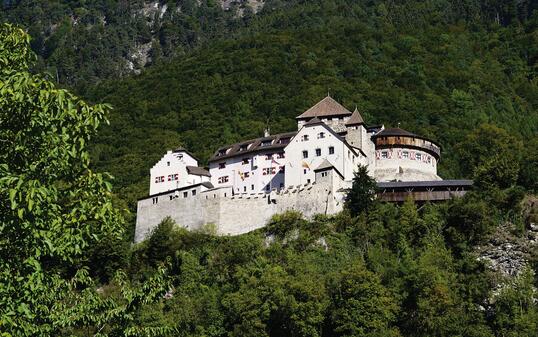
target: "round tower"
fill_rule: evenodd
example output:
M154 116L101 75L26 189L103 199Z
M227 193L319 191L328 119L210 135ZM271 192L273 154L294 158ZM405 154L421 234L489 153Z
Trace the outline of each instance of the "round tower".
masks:
M375 148L376 167L375 172L376 181L423 181L442 180L437 174L437 164L440 158L441 147L429 139L399 128L387 128L372 136Z

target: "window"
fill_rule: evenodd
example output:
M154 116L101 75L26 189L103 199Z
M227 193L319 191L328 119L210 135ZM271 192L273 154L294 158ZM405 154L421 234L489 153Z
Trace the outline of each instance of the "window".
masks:
M224 169L226 167L226 163L224 161L223 163L219 163L219 169Z
M251 190L254 190L254 184L251 185Z
M402 156L403 154L403 158L408 159L409 157L409 152L407 151L403 151Z
M285 173L285 166L280 166L279 169L279 173Z
M173 197L175 196L171 195L169 196L170 200L173 200L175 198Z
M281 138L279 141L280 144L288 144L290 142L290 138L288 137L284 137L286 138Z
M280 159L285 158L285 154L284 152L280 152L277 154L277 158Z
M243 176L246 178L250 177L250 172L245 172L244 171Z
M304 159L308 158L308 150L307 152L306 150L302 152L303 156Z
M273 155L272 153L268 153L270 154L266 154L266 160L271 160Z
M325 133L323 132L321 132L319 133L317 138L320 139L326 138L325 137Z
M270 186L268 185L265 186L266 191L269 191L270 190Z
M322 172L321 175L323 177L327 177L328 176L328 172Z
M240 146L239 150L240 152L245 151L248 149L248 144L244 144Z
M416 153L416 160L420 161L421 159L422 161L422 154L420 153Z
M316 154L317 157L321 156L321 148L320 150L319 148L315 150Z
M305 169L303 171L305 175L307 173L307 169Z
M243 158L242 160L242 164L249 164L250 160L249 158Z
M170 162L168 160L167 165L168 166L170 166Z
M218 183L221 184L225 183L229 181L229 177L227 176L223 176L218 178Z
M262 141L261 144L262 147L269 146L272 144L272 140L264 140L266 141Z
M247 188L245 185L243 188L244 193L245 191L246 193Z
M269 175L274 174L276 173L276 169L275 167L272 167L268 168L263 168L263 173L261 174L265 175Z
M183 192L183 197L186 198L188 197L188 192Z
M388 158L388 152L386 151L382 151L381 154L381 158L385 158L384 159Z
M312 179L307 179L307 184L310 184L311 180Z
M168 175L168 181L174 181L178 180L178 174L170 174L172 175Z
M284 183L280 183L279 187L280 185L280 189L284 188Z
M192 196L195 196L197 191L196 190L192 190Z
M307 135L303 135L301 139L303 141L308 141L309 140L309 136Z
M217 156L221 156L226 155L227 151L227 149L220 149L218 152Z
M157 204L158 202L158 197L156 197L152 198L152 200L153 204Z
M329 148L329 153L330 155L334 154L334 148L335 147L331 146Z
M155 179L155 183L161 183L165 181L165 177L163 176L157 176Z

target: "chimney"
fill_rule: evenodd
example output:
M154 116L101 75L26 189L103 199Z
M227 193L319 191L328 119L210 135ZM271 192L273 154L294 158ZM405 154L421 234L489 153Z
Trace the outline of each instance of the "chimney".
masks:
M271 129L267 128L265 129L264 130L264 137L269 137L270 135L270 130Z

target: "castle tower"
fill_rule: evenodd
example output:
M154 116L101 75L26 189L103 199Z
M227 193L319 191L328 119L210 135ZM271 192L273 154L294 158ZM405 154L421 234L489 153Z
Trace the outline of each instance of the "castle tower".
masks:
M349 119L352 113L339 103L329 96L328 96L323 99L307 110L300 115L296 117L298 124L298 130L300 130L305 123L315 117L319 118L323 122L332 128L335 132L339 133L345 130L345 124Z
M441 147L427 138L420 136L399 128L389 128L383 130L372 137L375 144L375 151L376 163L375 176L377 181L429 181L442 180L437 174L437 164L440 158Z
M352 114L345 124L347 131L345 138L348 143L352 146L356 148L363 149L366 141L366 136L367 132L364 126L365 125L364 121L357 108L356 107Z

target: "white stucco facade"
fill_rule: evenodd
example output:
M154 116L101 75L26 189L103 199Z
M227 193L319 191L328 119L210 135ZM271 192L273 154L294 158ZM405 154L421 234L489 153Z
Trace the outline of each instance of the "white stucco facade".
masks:
M216 161L210 163L209 168L212 184L216 187L222 187L229 186L233 188L234 194L245 193L255 193L267 191L274 189L280 189L284 187L284 177L285 155L284 151L280 150L268 150L254 153L246 153Z
M150 195L152 195L192 185L210 181L209 176L189 173L188 167L198 167L198 161L186 151L178 150L176 151L168 151L150 170Z
M376 160L375 173L374 175L377 181L415 181L422 180L427 181L442 180L437 174L437 161L435 157L429 153L421 150L397 147L376 150L375 154Z
M344 180L352 180L355 169L359 164L364 165L368 164L367 158L359 151L346 144L345 140L332 131L327 125L322 122L312 125L306 124L302 126L298 133L285 148L286 163L285 172L285 187L311 183L315 181L315 174L314 170L319 167L325 159L331 163L339 173L343 176Z

